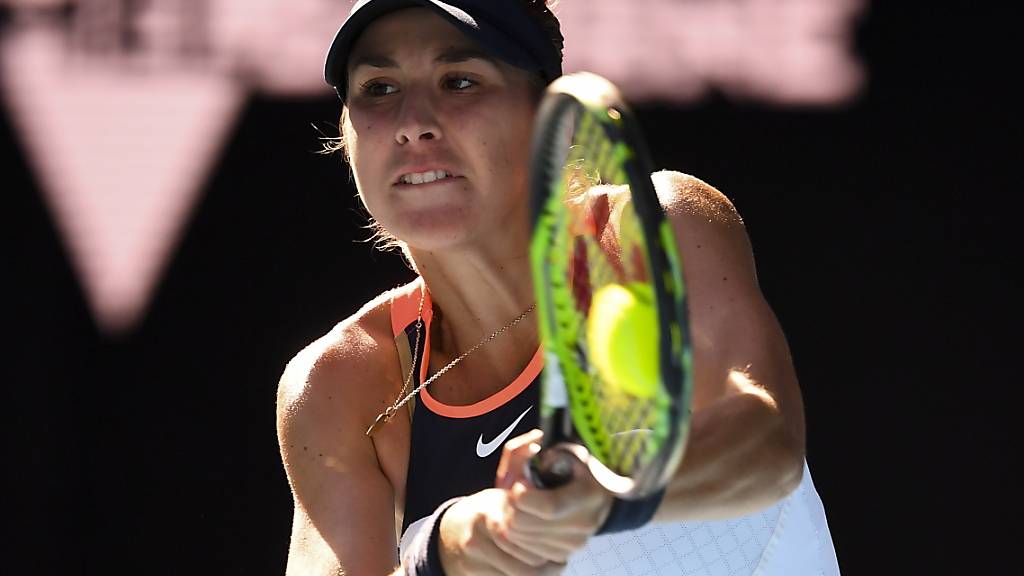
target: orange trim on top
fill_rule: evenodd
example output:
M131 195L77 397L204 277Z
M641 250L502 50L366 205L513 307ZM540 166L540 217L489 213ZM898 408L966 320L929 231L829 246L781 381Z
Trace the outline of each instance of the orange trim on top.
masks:
M453 418L466 418L478 416L498 408L511 400L528 387L531 383L540 373L544 363L544 356L540 347L526 367L513 382L489 397L473 404L464 406L453 406L442 403L431 396L427 388L421 390L420 395L423 402L430 410L442 416ZM423 366L428 366L428 360L425 354L423 361Z
M424 403L434 412L445 417L458 418L467 418L482 415L503 405L525 390L540 373L543 367L544 359L542 348L538 348L531 360L520 374L509 384L491 396L474 404L463 406L454 406L445 404L433 398L426 387L419 394ZM396 337L404 332L407 327L417 319L419 310L421 290L424 286L422 277L404 286L396 289L396 294L391 301L391 321L393 333ZM422 353L421 368L417 385L426 379L429 367L430 340L432 316L432 301L428 290L423 293L423 316L425 331L425 337L421 347Z

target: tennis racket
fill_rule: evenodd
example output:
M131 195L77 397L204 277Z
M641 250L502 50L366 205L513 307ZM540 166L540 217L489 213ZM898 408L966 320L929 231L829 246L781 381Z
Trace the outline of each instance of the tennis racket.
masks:
M571 480L573 467L567 452L583 460L598 483L622 499L639 499L664 487L681 461L689 428L692 365L685 287L674 235L653 187L648 152L634 117L612 82L591 73L578 73L560 77L547 90L539 110L532 143L531 176L532 233L530 254L545 361L541 385L542 451L531 461L528 473L536 486L555 487ZM630 302L651 312L641 338L635 338L635 349L617 348L619 359L633 355L647 360L649 378L640 384L613 380L602 367L590 330L608 323L600 316L616 308L595 305L596 297L628 289Z

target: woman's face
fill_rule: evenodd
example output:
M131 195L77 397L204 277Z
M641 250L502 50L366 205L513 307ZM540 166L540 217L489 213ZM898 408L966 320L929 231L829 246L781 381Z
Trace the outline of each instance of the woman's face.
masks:
M415 8L390 13L369 25L354 46L349 60L348 113L342 127L354 177L361 197L369 212L385 229L414 248L426 250L454 247L490 238L525 235L529 147L536 102L529 73L492 58L440 16L427 9Z

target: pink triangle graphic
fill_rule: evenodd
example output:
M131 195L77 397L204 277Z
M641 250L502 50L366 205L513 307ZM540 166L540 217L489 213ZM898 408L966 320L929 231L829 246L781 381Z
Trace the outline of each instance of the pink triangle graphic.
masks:
M65 48L62 37L45 29L29 28L7 36L0 47L3 97L66 244L98 325L107 333L123 332L137 325L166 266L207 175L241 109L244 93L231 77L214 67L150 66L70 54Z

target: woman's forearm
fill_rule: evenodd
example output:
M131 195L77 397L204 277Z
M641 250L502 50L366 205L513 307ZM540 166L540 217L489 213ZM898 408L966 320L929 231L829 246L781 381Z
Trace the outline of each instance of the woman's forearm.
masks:
M752 513L774 503L794 490L802 477L804 447L802 442L794 437L774 403L766 393L744 392L723 397L693 415L688 443L682 463L667 488L665 496L655 516L654 521L674 521L723 519Z

